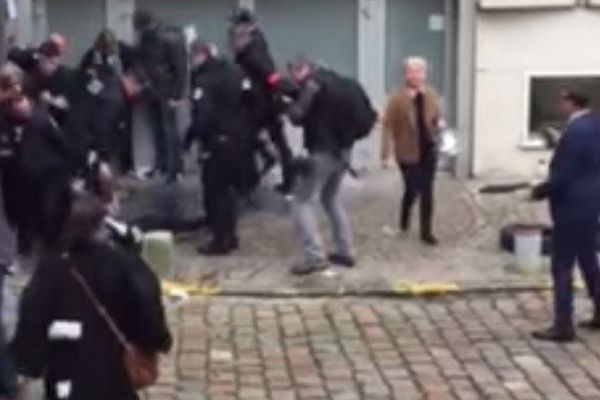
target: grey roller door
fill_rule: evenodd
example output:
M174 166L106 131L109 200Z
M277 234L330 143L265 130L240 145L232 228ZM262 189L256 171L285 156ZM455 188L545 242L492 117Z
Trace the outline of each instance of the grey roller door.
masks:
M445 6L445 0L388 0L388 42L387 83L389 89L400 82L402 62L404 58L411 56L420 56L426 58L430 64L430 81L439 92L443 91L445 64L445 26L441 31L439 22L444 22Z
M279 68L285 67L285 62L299 54L303 54L321 62L342 73L352 76L356 76L357 70L357 0L257 0L257 11L260 22L266 33L277 61Z
M226 44L227 19L231 14L237 4L237 0L137 0L136 5L138 9L143 9L155 12L165 23L178 26L194 25L200 37L206 40L213 41L221 46Z
M105 28L105 4L104 0L86 0L82 2L81 0L47 0L48 27L50 32L57 32L62 34L69 40L69 50L66 56L67 63L73 65L77 65L85 52L92 45L100 31Z

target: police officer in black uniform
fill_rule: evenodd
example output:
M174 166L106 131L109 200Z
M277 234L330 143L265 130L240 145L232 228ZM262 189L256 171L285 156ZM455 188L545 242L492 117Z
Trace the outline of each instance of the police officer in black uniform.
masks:
M192 70L191 81L192 123L185 142L188 149L195 140L199 143L203 172L203 189L207 219L213 238L208 246L199 248L200 253L208 255L226 255L237 249L239 244L236 230L237 224L237 200L236 185L241 173L240 160L243 155L243 146L245 131L249 131L244 86L244 75L238 67L228 61L216 57L209 44L200 39L192 44L191 55Z
M267 42L263 33L258 26L254 15L249 9L241 8L231 18L232 25L230 29L230 44L234 53L236 63L241 66L251 83L251 89L254 97L253 104L253 118L256 130L256 137L257 149L263 157L267 166L271 163L270 156L259 136L263 128L268 131L271 139L278 151L283 173L283 183L278 186L278 190L287 194L291 189L291 163L293 155L284 132L279 110L275 98L274 92L280 80L279 76L276 71L276 67Z

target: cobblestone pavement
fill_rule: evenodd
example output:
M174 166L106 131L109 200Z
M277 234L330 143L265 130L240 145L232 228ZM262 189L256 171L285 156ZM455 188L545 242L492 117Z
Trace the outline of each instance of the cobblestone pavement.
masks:
M347 400L389 399L408 400L541 400L600 399L600 333L581 332L578 343L566 345L530 341L529 331L546 325L549 317L549 306L546 294L525 292L517 295L471 296L408 300L357 299L261 300L222 297L189 303L181 309L177 329L179 341L178 350L165 363L167 370L165 382L152 391L151 399L274 400L310 399ZM583 299L579 299L579 313L584 317L589 310Z

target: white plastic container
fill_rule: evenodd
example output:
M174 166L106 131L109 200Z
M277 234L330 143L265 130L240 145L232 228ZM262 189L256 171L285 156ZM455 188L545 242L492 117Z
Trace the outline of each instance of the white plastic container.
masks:
M153 231L145 234L142 245L142 258L159 277L164 278L168 277L173 270L175 259L175 243L173 233L166 231Z
M543 228L538 225L520 225L515 227L514 238L515 268L522 273L535 273L540 271L543 266L542 245L543 247Z

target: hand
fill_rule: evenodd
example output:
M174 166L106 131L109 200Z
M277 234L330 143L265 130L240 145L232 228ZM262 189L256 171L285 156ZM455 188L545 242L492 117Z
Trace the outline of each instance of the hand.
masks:
M389 159L383 159L381 165L383 170L387 170L392 168L393 166L393 162L392 160L388 158Z

